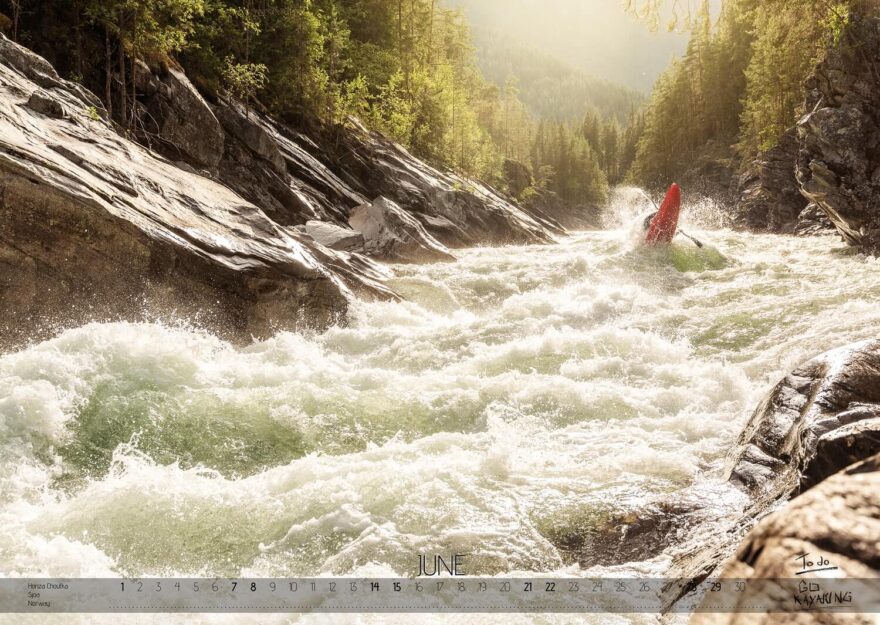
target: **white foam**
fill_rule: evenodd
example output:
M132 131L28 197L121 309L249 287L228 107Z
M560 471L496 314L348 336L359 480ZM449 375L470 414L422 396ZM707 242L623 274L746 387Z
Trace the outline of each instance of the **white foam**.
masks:
M243 574L254 575L352 574L374 566L389 574L412 572L414 553L460 549L475 554L483 572L560 571L569 566L541 528L567 509L616 506L630 510L693 487L715 493L716 468L762 393L790 368L821 351L874 336L880 326L880 280L875 261L835 254L829 239L793 239L713 231L707 235L732 261L719 270L680 271L661 258L634 253L623 231L582 233L548 247L466 250L456 264L395 267L396 279L411 286L412 302L359 304L352 312L353 325L316 335L284 334L239 350L203 332L151 324L91 324L0 359L0 566L8 574ZM321 622L410 622L395 616L321 617ZM660 556L630 565L661 573L666 561ZM249 622L241 615L201 617L200 622ZM145 616L136 622L174 622L174 618ZM261 616L251 622L283 622L290 617ZM102 617L81 617L79 622L110 622Z

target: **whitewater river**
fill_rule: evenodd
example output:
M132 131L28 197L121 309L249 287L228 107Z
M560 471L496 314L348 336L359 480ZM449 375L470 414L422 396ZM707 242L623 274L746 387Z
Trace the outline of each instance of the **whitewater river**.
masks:
M284 334L240 349L195 329L117 323L87 325L17 353L0 356L0 572L24 576L205 575L241 576L414 575L417 553L469 553L468 573L491 575L538 571L577 575L612 573L663 575L671 550L702 530L676 526L655 553L601 546L620 534L620 528L680 497L700 504L706 524L744 503L721 479L724 459L760 396L793 366L826 349L875 336L880 328L880 273L877 262L847 253L837 239L758 236L708 228L706 218L688 226L711 246L701 251L684 241L667 251L636 250L628 226L575 234L551 246L461 250L457 264L394 268L392 284L408 302L357 304L349 326L311 335ZM411 615L233 616L129 616L124 622L312 623L415 622ZM11 617L10 623L119 622L120 616ZM574 616L469 616L467 622L575 622ZM655 622L654 616L590 616L587 622ZM462 622L461 616L434 616L433 621Z

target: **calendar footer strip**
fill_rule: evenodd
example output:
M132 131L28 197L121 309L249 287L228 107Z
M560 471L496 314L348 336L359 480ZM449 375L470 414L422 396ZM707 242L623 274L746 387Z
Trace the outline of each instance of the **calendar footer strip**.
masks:
M681 579L535 577L526 578L480 577L368 578L44 578L0 578L0 613L338 613L639 613L690 612L783 613L807 612L880 613L880 578L797 577L782 579L708 579L697 584ZM687 594L670 607L663 599L674 588L687 588Z

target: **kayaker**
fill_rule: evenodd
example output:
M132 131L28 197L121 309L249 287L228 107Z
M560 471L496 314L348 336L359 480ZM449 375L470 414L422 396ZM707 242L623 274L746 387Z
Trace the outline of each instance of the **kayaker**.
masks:
M643 222L643 229L646 233L646 244L670 243L677 234L681 234L694 242L698 247L702 248L704 244L693 237L678 229L678 224L681 201L680 187L674 182L670 187L662 204L657 211L647 216Z

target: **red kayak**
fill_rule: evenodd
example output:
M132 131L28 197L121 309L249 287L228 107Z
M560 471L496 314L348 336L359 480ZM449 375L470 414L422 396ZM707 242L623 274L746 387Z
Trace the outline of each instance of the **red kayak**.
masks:
M658 212L651 221L647 230L645 242L649 244L670 243L676 234L680 212L681 202L681 194L679 184L673 183L669 189L667 194Z

